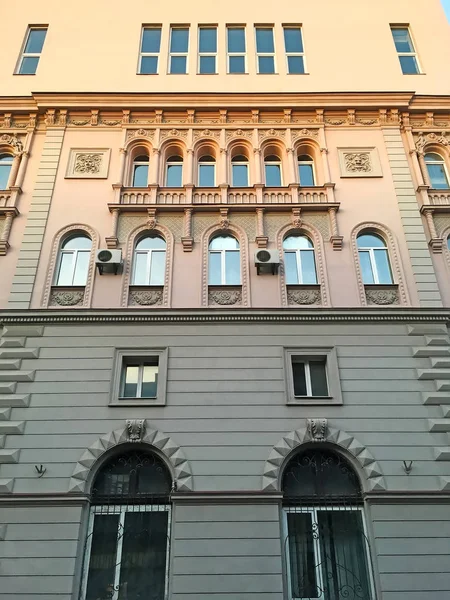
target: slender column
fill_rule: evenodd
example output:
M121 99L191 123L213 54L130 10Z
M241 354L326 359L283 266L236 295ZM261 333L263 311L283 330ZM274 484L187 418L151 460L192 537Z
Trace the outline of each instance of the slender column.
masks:
M16 185L15 186L20 188L22 187L25 176L28 161L29 157L29 152L25 150L22 154L20 161L20 167L19 165L17 176L15 180L12 185Z
M268 242L268 238L265 234L264 223L264 215L265 209L261 207L256 209L256 218L257 232L256 241L258 248L267 248Z
M296 172L296 159L294 149L289 147L287 149L288 165L289 185L296 184L300 183L297 181Z
M262 184L262 178L261 159L261 150L258 148L254 148L255 173L255 184Z
M322 164L325 182L323 183L328 183L331 181L331 177L330 172L328 160L328 152L327 148L323 147L320 149L322 160Z
M193 248L193 243L194 241L192 235L192 222L193 208L186 208L184 211L184 234L181 239L183 247L183 252L191 252Z
M117 230L118 232L118 222L120 210L115 208L111 212L112 216L111 231L111 235L105 238L106 243L107 247L111 249L117 247L118 245Z
M184 178L185 180L185 185L192 185L194 184L193 161L194 150L192 149L188 149L187 152L186 169Z
M418 152L418 160L422 174L425 185L431 187L431 183L429 178L428 171L425 161L425 158L423 152Z
M227 164L228 154L227 149L223 147L223 148L220 149L220 162L219 185L221 186L226 185L227 187L229 183L227 175Z
M122 186L124 185L125 170L126 162L127 150L121 147L119 151L120 153L119 175L118 183Z
M337 220L337 209L334 207L330 207L328 210L330 225L331 236L330 237L330 241L334 250L341 250L343 243L343 237L339 235L339 232Z
M425 216L427 223L430 235L430 239L429 244L431 248L433 253L442 253L443 245L443 239L438 235L435 224L434 219L434 209L424 209L423 212Z
M150 161L150 165L148 181L149 186L159 186L158 177L159 169L160 149L154 148L152 152L152 160Z
M16 154L14 157L12 167L9 176L7 184L7 188L10 188L11 186L15 186L19 168L21 161L21 154Z
M9 247L9 240L12 224L15 214L14 212L8 212L6 215L3 230L0 237L0 255L6 255L7 251Z

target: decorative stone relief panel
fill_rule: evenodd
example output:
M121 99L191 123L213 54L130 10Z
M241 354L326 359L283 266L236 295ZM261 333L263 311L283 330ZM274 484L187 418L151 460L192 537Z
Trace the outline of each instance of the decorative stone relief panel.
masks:
M448 215L440 215L434 214L433 216L437 232L439 236L439 237L443 237L443 234L446 230L450 228L450 216Z
M85 288L65 288L53 287L50 294L49 306L71 307L78 306L82 306L84 302Z
M228 288L224 289L219 287L215 288L210 286L208 290L208 306L238 306L242 305L242 292L241 287Z
M316 286L308 285L306 286L287 286L287 301L289 306L294 306L298 305L302 306L307 305L321 305L321 295L320 286L318 285Z
M128 302L129 306L154 306L163 304L163 288L140 288L134 286L130 288Z
M0 144L6 144L10 146L14 149L17 154L19 154L24 151L24 147L23 143L20 138L18 138L16 134L8 135L9 134L4 134L0 136Z
M339 161L341 173L341 177L382 177L381 165L377 149L374 147L368 147L366 148L338 148Z
M367 305L377 305L381 306L390 305L400 305L399 291L397 285L380 285L372 286L366 285L365 288L366 299Z
M71 149L66 173L66 178L95 178L102 179L107 178L108 174L110 155L110 149Z
M250 240L253 241L256 236L256 217L255 213L249 214L232 213L232 223L244 230ZM204 215L194 212L193 217L193 235L196 242L200 241L203 231L209 227L217 223L217 216L209 215Z
M138 227L143 225L148 222L148 216L143 214L138 216L124 215L120 215L118 227L118 239L120 244L124 244L131 231ZM176 242L181 242L181 238L183 234L183 215L172 215L158 214L158 223L170 230Z

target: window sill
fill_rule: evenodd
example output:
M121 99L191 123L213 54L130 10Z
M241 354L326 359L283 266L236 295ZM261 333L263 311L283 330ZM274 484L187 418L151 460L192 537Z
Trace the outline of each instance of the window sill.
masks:
M161 401L156 398L136 398L120 397L120 398L113 400L109 404L109 406L115 407L142 406L165 406L165 402Z
M340 406L343 404L342 400L338 400L332 396L305 396L303 397L297 397L289 398L287 402L287 406L309 406L313 405L315 406L320 405L324 405L331 406L329 405Z

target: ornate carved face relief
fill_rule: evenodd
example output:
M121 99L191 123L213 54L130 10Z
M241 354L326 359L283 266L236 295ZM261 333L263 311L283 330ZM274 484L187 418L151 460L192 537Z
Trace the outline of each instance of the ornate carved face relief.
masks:
M100 172L101 163L103 158L102 154L96 153L92 153L90 154L79 154L76 156L74 169L75 173L96 174Z
M369 153L350 153L344 155L345 161L346 170L353 173L358 172L368 173L372 171L372 167Z
M66 177L71 178L106 178L108 174L110 151L109 149L93 149L71 149L67 168Z

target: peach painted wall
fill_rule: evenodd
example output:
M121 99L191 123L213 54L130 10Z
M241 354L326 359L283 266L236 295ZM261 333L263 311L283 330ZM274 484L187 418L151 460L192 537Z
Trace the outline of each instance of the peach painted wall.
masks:
M0 96L20 96L39 91L125 92L254 91L272 92L339 91L414 91L420 94L448 94L450 75L450 30L440 0L379 0L375 2L356 0L317 0L310 2L293 3L289 0L248 2L233 0L221 3L207 0L173 0L169 3L135 0L130 8L119 2L77 0L76 10L62 11L60 0L9 2L7 13L0 21L2 52L0 56ZM49 28L37 74L33 76L13 76L28 24L48 24ZM156 76L140 76L136 74L142 24L163 24L163 30L160 74ZM410 24L424 75L402 76L389 27L389 23ZM166 75L169 27L170 23L191 24L189 63L189 75ZM219 75L197 75L197 24L219 24ZM248 75L226 75L225 24L247 24ZM256 75L253 23L275 25L278 75ZM303 24L304 38L308 75L287 75L281 25Z

